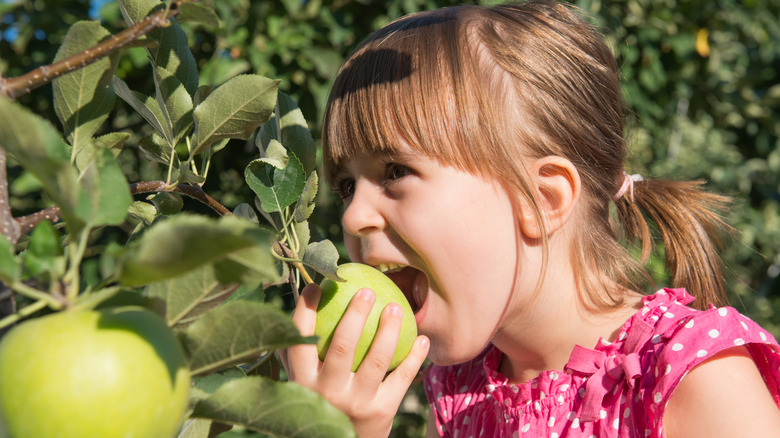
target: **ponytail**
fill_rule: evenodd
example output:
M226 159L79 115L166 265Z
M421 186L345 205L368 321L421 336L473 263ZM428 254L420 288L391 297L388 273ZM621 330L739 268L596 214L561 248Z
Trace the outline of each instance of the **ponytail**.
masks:
M733 231L721 215L730 202L730 198L703 191L703 181L690 181L682 182L658 179L640 180L635 179L629 183L631 189L630 194L622 188L614 201L627 238L641 243L641 260L643 264L648 261L653 248L653 236L651 224L663 240L665 255L665 265L671 277L671 287L683 287L698 299L692 305L704 310L710 302L718 307L728 304L722 263L719 252L722 244L721 237L724 231Z

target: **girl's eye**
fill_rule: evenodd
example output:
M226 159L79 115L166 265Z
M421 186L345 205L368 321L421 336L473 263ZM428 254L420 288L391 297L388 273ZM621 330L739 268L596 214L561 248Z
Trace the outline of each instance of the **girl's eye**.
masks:
M343 178L336 181L334 185L334 188L337 194L342 200L346 199L350 197L354 194L355 188L355 183L354 179L348 178Z
M386 179L389 181L397 180L413 173L412 169L406 166L399 164L395 163L391 163L387 165Z

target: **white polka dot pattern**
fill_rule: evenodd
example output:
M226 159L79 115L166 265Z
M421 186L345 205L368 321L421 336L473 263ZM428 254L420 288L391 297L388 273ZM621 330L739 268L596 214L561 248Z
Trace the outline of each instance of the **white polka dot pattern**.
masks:
M770 334L732 308L711 308L706 311L697 311L686 306L693 298L681 289L666 289L643 299L645 306L623 326L613 342L594 342L595 350L604 353L607 358L622 354L636 353L640 355L641 372L638 378L630 382L624 379L604 393L600 409L594 412L594 421L586 421L581 417L582 407L588 396L586 389L589 374L569 369L548 371L523 384L510 384L497 370L503 357L500 351L490 346L474 360L457 366L443 367L434 366L427 376L424 387L429 398L440 435L444 437L516 437L520 438L553 437L588 438L637 437L661 438L663 434L661 419L674 387L693 367L724 349L748 345L754 357L761 357L766 366L760 368L766 380L775 386L774 393L780 393L780 348ZM640 320L652 327L652 332L634 352L621 351L634 332L633 328Z

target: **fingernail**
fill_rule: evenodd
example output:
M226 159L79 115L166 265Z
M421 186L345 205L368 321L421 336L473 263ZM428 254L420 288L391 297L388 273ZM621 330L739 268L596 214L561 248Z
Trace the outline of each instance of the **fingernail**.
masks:
M372 290L363 288L364 289L360 289L357 293L358 297L366 301L370 302L374 300L375 296Z
M396 303L389 303L387 306L388 310L387 310L389 315L396 316L402 316L403 312L403 311L400 305Z

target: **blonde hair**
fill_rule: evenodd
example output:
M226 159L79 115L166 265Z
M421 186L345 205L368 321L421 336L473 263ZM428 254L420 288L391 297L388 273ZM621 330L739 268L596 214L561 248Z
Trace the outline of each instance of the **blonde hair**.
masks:
M440 162L499 182L509 191L520 194L534 206L539 223L544 224L523 163L530 159L553 155L567 158L577 167L583 185L580 230L574 240L573 265L582 291L593 306L608 307L621 304L624 288L642 290L641 283L649 278L642 266L651 254L653 239L645 212L662 236L672 284L684 286L701 298L696 305L727 303L715 235L725 225L716 211L726 203L726 198L701 191L701 183L646 180L636 184L631 195L612 200L623 182L626 147L623 135L624 110L616 61L599 32L579 15L574 6L545 0L532 0L524 3L488 7L465 5L406 16L373 33L355 51L337 74L326 109L323 128L324 163L328 178L341 161L362 153L395 152L402 139L421 153ZM620 243L610 217L610 201L616 204L626 240L641 242L642 256L637 262ZM587 275L598 270L606 275Z

